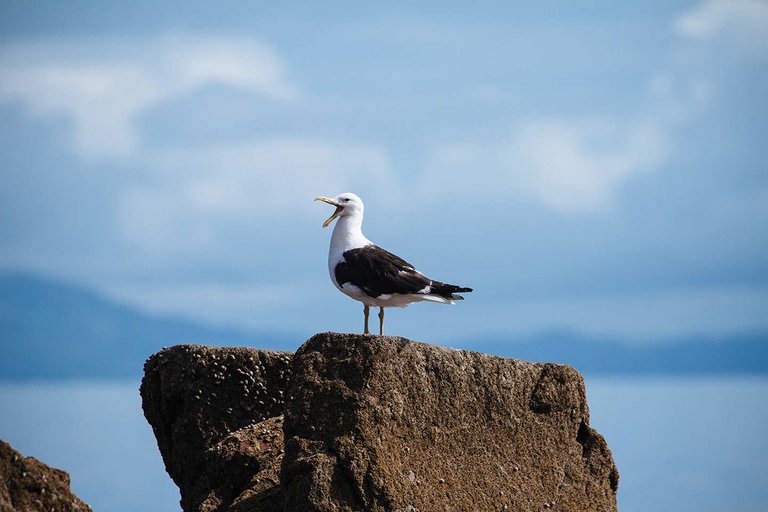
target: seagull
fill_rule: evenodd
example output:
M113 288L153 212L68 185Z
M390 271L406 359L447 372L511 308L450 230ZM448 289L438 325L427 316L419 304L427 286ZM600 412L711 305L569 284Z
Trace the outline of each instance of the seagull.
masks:
M364 334L370 334L368 326L370 307L379 307L379 334L383 336L384 307L404 307L414 302L426 301L445 304L453 304L455 300L464 300L458 293L473 291L471 289L432 280L416 270L414 266L403 259L377 246L364 236L362 229L364 205L360 197L352 193L343 193L331 198L319 196L314 199L336 206L336 210L323 224L323 228L328 227L335 219L339 219L334 228L331 239L328 261L330 277L333 283L341 292L364 304Z

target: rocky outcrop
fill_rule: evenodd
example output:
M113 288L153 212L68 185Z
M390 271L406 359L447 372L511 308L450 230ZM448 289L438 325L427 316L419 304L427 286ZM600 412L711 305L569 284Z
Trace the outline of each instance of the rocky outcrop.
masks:
M140 390L145 417L153 428L166 469L181 491L181 507L186 511L282 511L282 496L279 484L279 472L283 451L282 415L291 361L290 353L239 348L223 348L195 345L179 345L164 350L150 357L145 365L145 373Z
M411 342L405 339L326 334L311 338L294 356L294 373L285 414L286 451L282 476L287 510L419 510L423 511L510 510L566 510L586 512L614 510L618 475L604 440L588 424L588 411L582 377L568 366L524 362Z
M149 359L142 388L145 413L155 431L168 471L182 490L182 507L187 511L453 511L545 510L591 512L615 511L618 474L605 440L589 426L589 414L581 375L569 366L519 361L413 342L403 338L325 333L314 336L293 355L248 349L225 349L196 346L171 347Z
M35 512L90 512L91 508L70 491L70 477L66 472L50 467L33 457L25 457L4 441L0 441L0 512L12 512L16 511Z

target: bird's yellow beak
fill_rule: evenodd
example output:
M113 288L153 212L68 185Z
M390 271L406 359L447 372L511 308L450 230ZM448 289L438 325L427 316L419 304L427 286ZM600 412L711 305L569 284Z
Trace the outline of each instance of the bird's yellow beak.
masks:
M332 215L324 222L322 227L324 228L328 227L339 214L343 210L343 206L342 206L330 199L326 197L322 196L315 197L315 201L322 201L326 203L330 204L336 207L336 209Z

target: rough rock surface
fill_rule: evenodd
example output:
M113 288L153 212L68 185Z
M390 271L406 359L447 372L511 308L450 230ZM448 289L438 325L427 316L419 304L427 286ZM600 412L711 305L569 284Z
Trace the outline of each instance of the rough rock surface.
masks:
M12 512L16 511L35 512L80 512L91 511L90 507L84 503L70 491L70 477L66 472L50 467L33 457L24 457L4 441L0 441L0 512Z
M279 472L283 451L282 414L291 361L290 353L242 348L225 348L195 345L179 345L163 350L147 359L141 390L144 413L155 434L167 471L180 489L182 509L186 511L282 511L282 497L279 485Z
M285 414L286 451L281 475L287 510L344 511L457 511L544 510L582 512L615 512L618 474L605 440L590 427L583 378L570 366L521 361L415 343L403 338L326 333L313 336L294 356L293 374Z
M184 511L391 511L395 512L468 511L522 511L615 512L618 474L605 440L590 427L583 380L578 372L569 366L525 362L412 342L403 338L325 333L310 338L295 355L267 351L190 346L171 347L148 359L142 389L146 417L155 431L168 472L180 487Z

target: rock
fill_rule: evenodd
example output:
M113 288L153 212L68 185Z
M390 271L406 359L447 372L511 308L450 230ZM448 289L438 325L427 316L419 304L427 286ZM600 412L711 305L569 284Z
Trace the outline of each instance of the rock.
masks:
M313 336L293 355L277 352L186 345L168 348L148 359L141 391L145 415L154 429L168 472L180 487L184 511L392 511L539 510L593 512L616 511L618 473L605 440L590 427L583 379L575 369L561 365L525 362L412 342L404 338L326 333Z
M145 373L140 390L145 417L153 429L168 473L180 489L182 510L205 512L232 510L282 510L282 500L278 480L283 450L282 414L290 367L291 353L257 350L246 348L224 348L194 345L179 345L164 350L150 357L145 364Z
M326 333L313 336L294 356L292 380L285 412L286 451L281 474L286 510L341 511L402 511L539 510L594 512L615 511L618 474L605 440L590 427L583 379L575 369L562 365L526 362L412 342L403 338Z
M0 512L12 512L16 511L35 512L47 512L51 511L62 512L82 512L91 511L91 508L70 491L70 476L64 471L50 467L33 457L24 457L9 444L0 440Z

